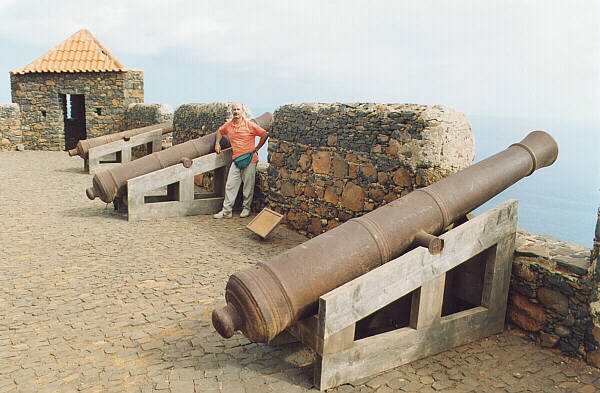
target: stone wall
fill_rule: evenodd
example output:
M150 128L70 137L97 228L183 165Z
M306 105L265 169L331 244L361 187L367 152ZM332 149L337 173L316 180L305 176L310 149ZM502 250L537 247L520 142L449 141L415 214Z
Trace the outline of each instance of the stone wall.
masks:
M132 129L144 127L169 121L173 122L174 112L171 106L167 104L134 103L129 105L125 114L124 129ZM163 134L163 149L172 146L172 133ZM140 155L134 151L136 157ZM133 149L137 151L138 149Z
M173 126L174 128L172 145L178 144L201 137L216 131L219 127L231 118L231 104L227 103L193 103L181 105L174 113ZM204 174L197 175L195 178L195 184L206 189L212 189L213 170Z
M0 104L0 151L16 150L17 146L22 144L22 130L21 115L19 105L15 104Z
M296 104L282 106L275 111L269 142L269 159L267 201L269 207L286 215L286 221L302 233L317 235L336 226L352 217L359 216L414 190L432 183L471 164L474 156L474 143L470 126L464 115L446 107L408 104L337 104Z
M596 367L600 367L600 321L594 315L594 300L597 300L597 289L598 281L590 262L590 248L566 242L547 236L531 234L523 230L518 230L507 312L507 321L515 324L527 332L544 347L558 348L567 355L582 357Z
M144 127L169 121L173 121L174 113L173 108L167 104L136 103L128 105L125 115L125 121L124 121L126 129L130 129Z
M125 113L130 104L144 101L143 71L126 71L128 72L52 73L11 74L12 101L20 106L23 125L23 143L27 149L60 150L65 149L64 120L61 94L83 94L85 98L85 114L87 139L123 130Z
M221 125L231 118L231 103L193 103L181 105L175 112L174 119L173 144L177 144L209 134L216 131Z
M593 325L592 332L592 336L596 342L600 342L600 207L597 213L597 220L593 245L590 258L591 264L589 271L592 279L595 284L592 293L590 300L590 311ZM588 353L587 359L589 363L597 367L600 367L600 345L595 350Z

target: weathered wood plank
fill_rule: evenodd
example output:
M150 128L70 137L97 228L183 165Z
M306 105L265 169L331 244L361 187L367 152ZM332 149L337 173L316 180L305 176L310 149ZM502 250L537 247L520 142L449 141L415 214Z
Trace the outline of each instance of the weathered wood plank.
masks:
M219 154L214 153L193 159L191 167L186 168L181 164L175 165L165 168L134 178L127 181L128 192L136 194L143 193L174 183L178 182L186 178L224 166L231 161L232 153L231 149L225 149Z
M179 186L179 201L194 201L194 177L188 177L178 182Z
M507 302L513 258L514 258L515 242L516 233L514 232L497 241L497 246L492 250L494 255L490 255L486 268L482 298L482 306L488 307L491 312L503 318L506 312Z
M410 318L410 325L412 328L419 329L430 326L439 322L441 318L445 280L445 273L423 284L419 290L413 294Z
M341 330L399 298L409 293L435 277L440 275L495 244L498 239L515 232L517 219L517 200L510 200L440 236L445 242L444 250L439 255L431 255L424 247L419 247L349 282L320 297L320 304L326 305L320 324L324 339Z
M115 163L103 164L100 163L101 159L106 156L117 152L121 152L121 163L128 162L132 160L131 151L132 147L143 145L148 143L152 143L153 151L160 150L160 146L162 142L162 129L157 129L141 134L133 136L128 140L126 141L122 139L92 148L88 152L88 171L93 174L100 170L108 169L112 165L114 167Z
M305 318L295 323L286 329L287 331L295 337L305 345L317 352L317 330L318 318L315 314L313 316Z
M337 353L326 355L317 360L315 373L315 385L322 390L378 373L397 366L411 362L490 335L503 330L503 321L491 318L487 309L482 307L472 309L441 318L440 323L421 329L404 328L388 332L356 341L352 348Z
M137 194L137 196L128 199L128 221L134 221L191 215L198 215L213 214L217 212L221 209L223 201L223 197L201 199L185 201L173 201L150 203L143 203L143 195Z

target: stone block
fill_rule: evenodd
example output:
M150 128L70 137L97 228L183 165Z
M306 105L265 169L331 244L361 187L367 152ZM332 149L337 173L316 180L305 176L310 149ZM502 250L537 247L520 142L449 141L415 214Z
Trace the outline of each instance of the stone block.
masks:
M304 190L304 194L306 197L313 198L317 197L317 195L313 186L309 183L308 182L305 186Z
M557 255L551 259L556 262L557 267L560 267L568 271L582 276L587 274L588 269L590 264L589 259L583 258L578 258L572 257L568 255Z
M562 338L567 337L571 335L571 330L565 326L559 325L557 326L556 326L554 330L557 336L562 337Z
M405 187L410 187L412 182L411 183L411 178L409 173L406 169L402 168L399 168L399 169L395 171L393 178L394 183L397 185Z
M314 173L325 174L329 173L330 167L330 153L327 151L320 151L313 154L312 167Z
M353 211L360 211L363 209L364 195L364 190L360 187L350 182L348 182L344 188L342 193L341 202L342 206L349 209Z
M337 145L337 141L338 139L337 134L329 134L327 137L327 145L329 146L333 146Z
M314 235L318 235L322 233L322 230L321 219L317 218L311 218L310 224L308 229L310 233Z
M547 332L540 331L540 344L544 347L551 348L555 347L560 338L557 336L550 333L545 333Z
M337 204L338 200L338 198L334 188L332 187L327 187L325 190L324 197L325 201L332 204Z
M549 249L543 245L529 244L524 244L516 248L515 253L518 255L524 256L539 257L547 259L549 258Z
M545 287L538 289L537 293L537 297L544 306L552 309L563 315L567 315L569 308L569 301L566 296L559 292L553 291Z
M547 317L543 306L533 303L523 296L518 294L512 294L509 302L507 314L508 319L525 330L536 332L540 330L545 325Z
M536 280L536 276L534 272L527 265L515 262L516 263L513 263L512 273L517 277L521 278L529 282L532 282Z
M371 199L377 202L382 202L386 194L385 193L382 189L377 188L373 188L369 190L368 195Z
M295 197L296 193L295 192L295 188L292 182L283 182L281 186L281 192L283 196L288 197Z
M374 165L370 163L368 163L360 167L362 168L360 170L360 171L362 175L363 176L369 181L373 181L378 178L377 177L378 174Z
M337 178L344 178L347 176L348 172L348 165L344 160L343 158L336 154L335 153L332 160L333 176Z
M310 168L311 164L311 156L310 156L306 154L301 154L299 160L299 164L301 169L305 171Z
M600 368L600 350L596 350L587 353L587 357L586 359L589 364L595 367Z

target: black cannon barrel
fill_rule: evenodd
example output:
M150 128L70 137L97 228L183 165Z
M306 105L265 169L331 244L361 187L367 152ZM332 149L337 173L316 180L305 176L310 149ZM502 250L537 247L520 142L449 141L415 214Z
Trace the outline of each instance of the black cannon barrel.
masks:
M427 245L432 253L439 252L442 246L436 237L449 225L519 180L540 168L551 165L557 159L558 147L553 138L544 131L534 131L521 141L494 155L427 187L415 191L358 218L354 218L339 226L250 269L233 274L227 283L225 297L227 304L224 308L213 311L212 319L214 327L223 337L230 338L237 329L255 342L268 342L294 322L317 311L317 302L320 296L353 279L399 256L418 245Z
M172 122L163 122L165 123L156 124L149 126L127 130L121 132L78 141L77 145L75 148L68 151L69 156L79 155L81 158L86 159L91 148L110 143L115 141L132 137L143 133L161 129L163 135L173 131L173 127Z
M96 173L93 178L93 186L87 189L86 193L89 199L94 199L99 196L102 201L107 203L111 202L118 196L124 195L126 187L127 180L161 169L177 164L183 161L189 162L189 160L208 154L213 153L216 139L216 132L212 133L171 147L171 148L142 157L136 160L125 163L117 167ZM272 114L267 112L260 116L251 120L259 125L264 129L269 130L273 120ZM223 137L221 144L222 148L226 148L230 147L228 138Z

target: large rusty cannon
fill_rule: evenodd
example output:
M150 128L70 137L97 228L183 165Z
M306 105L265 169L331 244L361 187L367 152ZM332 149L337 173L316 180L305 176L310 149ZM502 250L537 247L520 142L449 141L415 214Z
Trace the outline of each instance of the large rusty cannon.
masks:
M316 313L319 297L418 246L427 246L432 254L443 250L443 241L437 237L448 226L522 178L536 170L551 165L556 159L559 150L553 138L543 131L534 131L520 142L512 145L505 150L425 188L419 189L407 195L358 218L354 218L339 226L250 269L233 274L227 283L225 297L227 304L224 308L213 311L212 321L215 328L223 337L230 338L237 329L254 342L268 342L296 321Z
M173 131L173 127L172 122L165 122L159 124L133 129L112 134L105 135L90 139L80 140L75 148L68 151L69 156L79 155L82 159L87 159L88 157L89 150L95 147L107 144L119 140L123 139L127 140L132 137L141 134L151 131L162 130L163 135Z
M112 202L118 196L125 195L127 180L180 163L187 165L193 159L208 154L213 153L216 139L216 131L205 136L182 143L165 150L151 154L111 169L99 172L93 177L93 186L86 190L87 197L92 200L98 197L106 203ZM268 112L252 120L266 130L269 130L273 120L272 114ZM228 138L224 136L220 143L223 149L230 147Z

